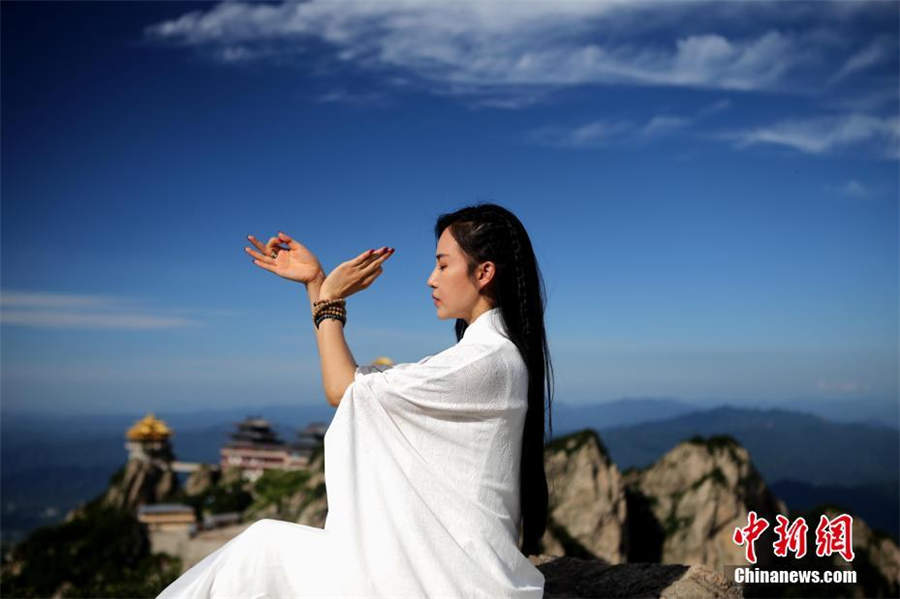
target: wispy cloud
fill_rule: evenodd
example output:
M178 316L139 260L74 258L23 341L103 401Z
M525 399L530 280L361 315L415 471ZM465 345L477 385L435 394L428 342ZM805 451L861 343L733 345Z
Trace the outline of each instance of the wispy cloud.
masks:
M137 329L150 329L179 327L197 324L196 322L181 318L169 318L149 315L135 314L78 313L38 310L34 311L14 310L10 311L4 310L0 321L4 325L15 325L37 327L72 328Z
M872 200L880 198L890 198L892 201L896 199L896 190L894 185L868 181L864 182L855 178L838 183L832 184L826 184L822 187L828 194L840 196L854 200Z
M785 146L808 154L822 154L852 146L868 144L876 153L885 158L894 159L900 158L900 117L879 117L862 114L850 114L838 116L823 116L807 118L783 120L769 125L718 134L716 136L734 141L736 147L741 148L761 144L767 144Z
M134 299L103 295L85 295L42 292L4 291L0 295L0 324L33 327L106 329L156 329L199 325L201 322L184 317L150 313L139 309Z
M651 118L641 129L640 134L645 137L656 137L668 134L685 127L690 124L690 120L686 118L666 115L659 115Z
M842 194L849 197L860 198L867 197L869 194L869 189L857 180L849 180L837 189Z
M732 101L729 99L722 99L705 106L700 109L698 113L698 117L703 117L722 112L728 109L732 106Z
M634 124L628 121L596 120L571 128L567 128L556 126L545 126L531 130L526 135L526 140L537 145L565 148L590 148L603 146L623 139L628 135L633 134L636 129Z
M826 106L836 110L851 112L878 112L883 109L896 113L900 102L900 91L897 86L897 81L887 82L881 87L869 90L855 91L848 96L831 99L826 102Z
M663 137L689 126L691 122L691 118L669 115L656 115L643 122L636 122L625 119L599 119L572 127L564 127L552 125L541 127L528 131L525 135L525 140L530 143L552 147L567 148L595 148L613 144L636 144Z
M321 94L316 97L316 101L323 103L336 103L352 105L363 105L368 106L385 104L388 97L387 94L380 92L352 92L342 88L336 88L328 92Z
M864 70L887 59L891 56L897 54L898 50L897 41L884 36L872 41L866 46L848 58L837 72L829 79L828 83L833 84L860 71Z
M106 295L84 295L38 292L20 292L3 290L0 294L0 306L5 307L50 308L73 308L96 307L128 300Z
M402 74L435 94L475 97L479 104L516 109L545 99L549 90L584 84L616 84L689 87L740 91L761 90L797 91L799 84L794 71L819 68L834 39L811 27L809 32L779 25L774 19L796 20L818 14L800 6L776 10L763 3L752 8L765 18L757 32L728 33L736 17L752 9L725 3L667 3L614 0L570 0L512 3L477 0L443 3L420 0L342 1L315 0L277 4L226 2L146 27L147 39L209 50L212 57L224 62L242 62L260 50L268 54L305 52L308 47L316 46L318 60L326 60L337 69L351 67L380 75ZM885 46L877 45L850 56L836 77L843 78L877 61ZM654 33L638 40L613 33L626 30L636 34ZM826 5L818 13L856 11Z
M629 144L634 145L652 142L693 126L712 114L728 109L731 105L731 100L723 99L697 109L694 116L666 114L657 114L638 122L630 119L599 119L574 126L547 125L527 131L524 137L527 143L560 148L595 148L615 144Z

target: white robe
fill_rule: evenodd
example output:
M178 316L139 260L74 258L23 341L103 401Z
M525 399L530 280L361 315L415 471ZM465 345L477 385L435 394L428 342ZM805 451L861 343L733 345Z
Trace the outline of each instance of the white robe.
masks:
M261 520L190 568L160 594L157 599L335 597L417 597L537 599L543 596L544 576L517 548L520 509L518 496L522 435L527 402L527 369L517 349L509 339L498 307L477 316L456 345L419 361L388 366L359 366L341 400L323 441L328 509L324 529L270 519Z

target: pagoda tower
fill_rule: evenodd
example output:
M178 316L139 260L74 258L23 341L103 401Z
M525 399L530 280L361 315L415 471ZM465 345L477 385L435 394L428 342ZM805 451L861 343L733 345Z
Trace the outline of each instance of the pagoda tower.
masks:
M125 446L129 454L129 460L136 459L147 462L163 462L167 464L174 459L170 441L174 433L162 420L157 419L153 413L148 413L145 417L136 422L126 433L126 441Z

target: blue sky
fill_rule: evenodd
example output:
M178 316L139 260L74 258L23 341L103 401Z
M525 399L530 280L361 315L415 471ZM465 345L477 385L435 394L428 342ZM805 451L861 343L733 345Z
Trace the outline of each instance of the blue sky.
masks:
M513 209L529 231L549 294L546 317L558 401L579 402L647 396L748 403L801 397L898 399L898 111L898 3L668 3L568 2L527 3L321 2L304 3L3 2L2 17L2 399L4 410L121 412L323 402L316 347L304 289L255 267L243 250L248 232L264 238L282 229L310 247L328 269L372 246L398 248L373 286L348 300L347 340L359 364L383 355L412 362L453 344L452 322L437 319L426 282L433 264L436 215L485 200Z

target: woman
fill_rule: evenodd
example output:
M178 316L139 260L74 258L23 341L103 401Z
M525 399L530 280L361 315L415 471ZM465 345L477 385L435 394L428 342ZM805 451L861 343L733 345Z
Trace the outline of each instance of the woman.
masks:
M326 277L316 257L303 245L281 232L265 245L250 236L257 249L245 248L257 266L305 286L312 306L327 401L338 407L323 441L328 508L324 529L270 519L260 520L190 569L163 591L159 598L189 597L429 597L542 598L545 578L525 556L540 553L540 541L546 526L548 492L543 460L545 377L549 404L553 388L543 320L544 290L530 240L520 221L509 211L494 204L480 204L440 216L434 229L437 240L436 265L428 280L439 319L455 318L456 345L419 361L388 366L357 366L342 334L346 318L342 299L370 286L394 249L370 250L338 266Z

